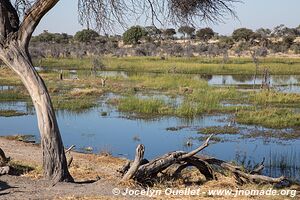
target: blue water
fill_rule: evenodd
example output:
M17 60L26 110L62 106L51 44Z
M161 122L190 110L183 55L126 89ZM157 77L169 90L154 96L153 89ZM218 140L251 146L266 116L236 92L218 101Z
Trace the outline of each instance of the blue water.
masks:
M226 126L228 123L226 115L220 116L206 116L190 121L173 117L165 117L160 119L150 120L130 119L124 114L118 112L113 108L103 103L98 107L82 113L73 113L61 111L57 111L57 118L65 147L76 145L76 150L81 151L87 147L92 147L94 153L98 153L103 151L112 153L113 155L133 159L136 146L141 143L146 146L145 157L150 159L171 151L179 150L190 151L203 143L196 138L202 136L197 133L196 129L211 126ZM269 139L258 138L256 139L240 139L240 135L223 135L224 142L212 143L203 153L229 161L238 161L243 164L252 166L262 161L265 156L266 160L266 167L265 174L273 176L287 175L295 179L300 180L300 140L284 141L285 142ZM39 140L39 134L36 117L34 114L25 116L5 118L0 116L0 135L31 134L35 135L37 140ZM25 103L20 102L15 104L7 105L7 102L1 105L5 107L10 106L11 109L28 110ZM167 127L187 126L188 127L177 131L166 131ZM278 165L284 158L289 167L281 171ZM193 147L187 147L186 142L192 140ZM100 115L104 111L110 114L105 117ZM273 168L267 168L273 162ZM133 139L138 137L139 141Z

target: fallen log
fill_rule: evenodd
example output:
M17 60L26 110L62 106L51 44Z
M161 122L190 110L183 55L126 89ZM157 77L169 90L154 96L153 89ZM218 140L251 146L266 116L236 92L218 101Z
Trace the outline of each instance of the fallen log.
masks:
M3 150L0 148L0 167L2 167L6 165L7 165L8 161L9 163L10 158L8 156L7 158Z
M7 158L3 150L0 147L0 175L5 175L9 173L10 171L10 166L9 168L8 163L10 160L9 156L8 158Z
M212 166L216 166L220 169L220 171L224 170L229 171L235 176L236 180L239 184L252 183L261 183L276 184L280 183L284 181L289 181L284 177L274 178L262 175L260 174L264 168L264 161L258 165L254 167L254 169L249 172L242 167L234 165L225 161L211 157L203 155L195 155L204 149L209 146L209 142L213 134L207 138L207 139L201 146L194 150L190 152L179 151L171 152L150 161L143 158L145 149L143 145L139 145L136 150L136 154L135 158L133 162L128 161L118 172L123 175L122 181L126 181L132 179L136 180L140 183L144 184L154 179L158 178L158 174L162 173L170 167L177 165L177 168L173 174L174 177L179 174L186 168L192 166L197 168L200 173L204 175L207 181L216 179L215 171L218 170Z
M197 156L198 159L205 161L211 165L217 165L222 168L226 170L230 171L235 175L238 180L242 178L243 182L249 183L271 183L269 184L279 183L283 181L288 181L286 177L283 176L276 178L265 176L258 174L257 172L261 173L263 167L263 164L264 160L260 165L250 172L245 172L242 167L234 165L225 161L211 157L202 155L201 156Z
M207 147L212 135L201 145L201 146L194 150L190 152L177 151L166 154L151 161L144 164L140 162L143 160L144 150L144 146L140 145L138 147L136 150L136 155L135 160L132 164L128 163L118 172L123 172L124 175L122 181L130 179L143 180L151 179L157 177L158 173L163 171L172 165L177 163L184 162L188 163L193 166L196 166L199 170L202 173L209 179L213 179L214 177L212 170L205 162L201 161L197 161L190 158L192 157Z

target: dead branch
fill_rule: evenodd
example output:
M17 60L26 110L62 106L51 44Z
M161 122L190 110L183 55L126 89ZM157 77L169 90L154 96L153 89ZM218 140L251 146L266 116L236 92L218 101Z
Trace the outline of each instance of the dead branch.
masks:
M136 155L135 160L131 167L128 170L128 171L123 178L123 180L127 180L129 176L129 178L133 179L132 178L139 180L152 179L150 178L157 177L157 174L161 172L169 167L174 164L179 163L183 161L187 162L189 158L195 155L202 150L208 146L209 140L210 140L212 136L210 136L205 142L205 143L198 148L188 153L180 151L177 151L166 154L151 161L145 164L141 164L141 160L143 159L144 149L139 145L137 149L136 150ZM194 161L194 163L190 159L190 164L198 166L200 170L201 169L204 173L205 164L202 162L195 163L197 161ZM127 168L129 164L127 163L123 168L123 170ZM208 178L210 176L213 177L213 175L207 175ZM209 169L205 169L208 173Z
M66 154L72 151L72 150L77 146L73 145L72 146L68 148L65 152Z
M143 145L138 145L137 149L136 150L136 154L135 159L131 166L128 170L126 174L123 176L122 180L124 181L132 179L137 171L141 163L141 159L142 160L144 155L144 151L145 149Z
M10 159L9 157L7 158L3 150L0 148L0 167L2 167L6 165L7 165L7 164Z
M133 179L143 184L148 180L156 179L159 173L163 173L165 170L174 165L179 165L173 174L173 176L176 176L182 172L186 168L192 166L197 168L201 174L205 176L207 181L216 179L215 172L218 169L229 171L235 176L236 180L239 184L252 183L261 183L276 184L288 180L284 177L275 178L262 175L260 174L264 168L264 163L265 159L251 171L246 171L243 167L232 164L222 160L207 156L203 155L195 155L204 149L209 146L209 142L213 134L207 138L207 139L201 146L194 150L190 152L177 151L168 153L155 159L148 162L143 162L144 150L144 145L139 145L136 150L136 154L135 159L133 162L128 161L123 167L122 169L118 170L123 176L122 180L128 180ZM217 168L213 168L213 166L217 166Z

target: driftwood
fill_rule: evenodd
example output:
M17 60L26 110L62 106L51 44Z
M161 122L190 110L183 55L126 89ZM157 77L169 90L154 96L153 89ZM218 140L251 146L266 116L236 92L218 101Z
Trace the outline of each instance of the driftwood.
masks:
M245 170L243 167L232 164L222 160L207 156L203 155L195 155L204 149L209 146L209 142L212 136L212 134L201 146L194 150L190 152L177 151L168 153L153 160L149 161L143 158L145 149L143 145L139 145L136 150L136 154L135 158L133 162L128 161L118 172L123 175L122 181L133 179L143 184L158 177L158 174L163 172L167 169L172 166L177 166L177 168L173 174L173 176L177 176L186 168L192 166L196 167L200 173L204 175L207 181L216 179L215 172L217 169L221 170L220 172L225 171L223 170L229 171L233 174L236 179L237 183L241 184L250 183L261 183L276 184L280 183L284 181L289 181L284 177L274 178L262 175L261 174L264 167L264 159L259 165L255 166L253 170L249 171Z
M214 175L211 168L205 161L197 160L193 159L193 156L207 147L210 139L213 136L210 136L205 142L205 143L198 148L190 152L177 151L166 154L158 158L144 164L142 162L144 153L144 149L143 145L139 145L136 151L136 155L135 159L133 163L128 163L119 171L124 175L122 180L134 179L139 180L143 180L155 178L158 174L174 164L187 163L192 166L194 166L198 168L200 172L204 174L207 179L213 179Z
M7 158L3 150L0 147L0 175L4 175L9 173L10 169L9 165L8 167L8 163L10 159L11 158Z
M68 158L67 161L67 166L70 167L73 161L73 156L71 155L71 151L77 146L73 145L72 146L68 148L65 152L66 156L68 153L70 156L69 160Z

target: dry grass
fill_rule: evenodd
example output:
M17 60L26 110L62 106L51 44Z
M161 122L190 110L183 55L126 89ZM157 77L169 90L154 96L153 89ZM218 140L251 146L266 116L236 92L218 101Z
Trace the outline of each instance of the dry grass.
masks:
M78 88L74 88L70 93L70 95L77 97L86 96L98 95L103 94L103 91L101 89L93 88L84 88L86 89Z

